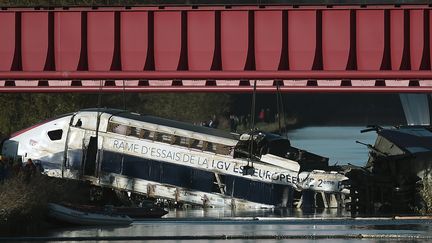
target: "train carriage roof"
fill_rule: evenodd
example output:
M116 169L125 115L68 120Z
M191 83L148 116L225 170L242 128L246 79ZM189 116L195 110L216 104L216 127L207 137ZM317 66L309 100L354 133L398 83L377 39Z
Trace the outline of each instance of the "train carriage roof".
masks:
M419 126L407 126L405 127L401 127L396 129L392 128L393 129L383 129L376 132L381 136L385 138L394 144L401 149L407 152L412 154L416 153L425 152L432 153L432 132L428 128Z
M101 112L129 119L155 124L163 126L185 130L191 131L193 132L205 134L213 136L221 137L229 139L238 140L240 135L227 132L217 129L207 127L194 125L189 123L176 121L168 119L147 115L142 115L124 110L119 109L101 108L91 108L80 110L80 112Z

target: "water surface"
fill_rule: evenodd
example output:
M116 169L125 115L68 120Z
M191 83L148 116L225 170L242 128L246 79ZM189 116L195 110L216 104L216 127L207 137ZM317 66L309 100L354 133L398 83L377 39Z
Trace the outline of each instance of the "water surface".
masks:
M329 158L329 164L331 165L336 163L340 165L349 163L355 165L362 166L366 164L368 157L368 150L366 146L356 143L358 141L373 145L376 138L376 133L374 132L360 133L360 131L366 127L349 126L343 127L334 127L331 126L327 127L306 127L289 131L288 136L293 146Z

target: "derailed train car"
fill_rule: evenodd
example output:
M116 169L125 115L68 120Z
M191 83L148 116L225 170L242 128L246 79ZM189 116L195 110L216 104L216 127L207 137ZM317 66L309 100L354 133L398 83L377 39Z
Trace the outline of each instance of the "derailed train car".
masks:
M9 157L38 160L44 168L44 173L50 176L92 181L94 185L110 187L155 198L163 198L193 204L220 207L247 207L252 208L282 206L289 206L293 199L292 190L310 190L320 192L344 193L341 182L347 179L343 174L322 171L328 167L328 159L291 146L288 139L276 135L257 131L242 135L229 133L215 129L149 116L144 116L122 110L110 109L87 109L57 117L16 133L3 143L2 154Z
M425 126L402 126L390 128L384 128L377 126L363 131L374 131L378 134L374 145L368 145L370 150L367 165L363 168L352 169L345 174L350 178L351 195L352 203L351 207L353 212L366 213L380 212L391 213L412 212L423 207L423 200L420 193L424 179L431 176L432 162L432 134L431 127Z

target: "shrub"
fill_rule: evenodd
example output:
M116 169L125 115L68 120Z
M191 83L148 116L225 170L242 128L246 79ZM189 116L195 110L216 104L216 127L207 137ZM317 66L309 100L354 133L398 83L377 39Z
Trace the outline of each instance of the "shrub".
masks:
M0 184L0 234L8 234L23 233L38 230L46 226L45 220L46 216L48 202L59 202L63 201L74 202L83 202L88 200L88 187L80 182L62 179L52 178L38 174L33 175L29 178L22 173L9 179Z
M421 208L419 209L418 210L419 213L424 214L432 214L432 179L430 176L426 176L422 181L422 187L420 190L420 200L424 201L423 202L423 204Z

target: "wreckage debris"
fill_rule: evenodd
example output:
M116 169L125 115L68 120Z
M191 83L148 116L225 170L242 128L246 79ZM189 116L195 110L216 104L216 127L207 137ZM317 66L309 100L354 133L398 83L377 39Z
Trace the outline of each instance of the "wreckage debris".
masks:
M431 128L427 126L402 126L391 128L384 128L377 126L372 127L364 132L374 131L378 134L374 145L367 145L370 151L367 165L363 168L352 168L344 174L349 178L349 183L351 202L351 211L355 214L387 213L391 214L404 213L412 213L424 206L424 202L420 192L422 187L423 179L428 178L432 162L432 135Z

